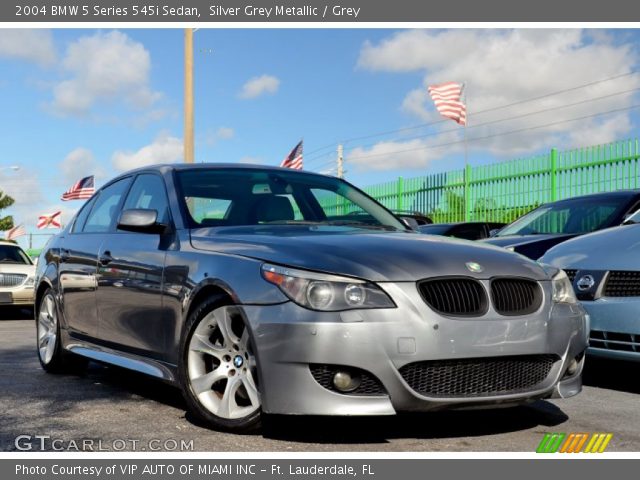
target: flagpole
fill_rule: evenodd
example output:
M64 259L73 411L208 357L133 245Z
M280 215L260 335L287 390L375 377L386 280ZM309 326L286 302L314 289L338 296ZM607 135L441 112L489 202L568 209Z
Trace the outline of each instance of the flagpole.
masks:
M467 128L469 116L468 99L466 84L464 81L463 85L465 112L465 118L463 134L464 140L464 206L465 204L464 220L468 222L470 219L470 209L469 180L468 151Z

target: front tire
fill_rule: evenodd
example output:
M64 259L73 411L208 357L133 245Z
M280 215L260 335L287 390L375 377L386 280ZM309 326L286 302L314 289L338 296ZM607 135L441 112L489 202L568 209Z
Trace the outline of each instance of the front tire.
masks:
M62 346L60 331L60 325L57 304L53 290L49 288L44 293L38 306L36 319L37 337L37 345L38 357L41 365L44 370L49 373L66 373L78 370L86 365L86 361L83 359L65 351Z
M181 345L181 361L179 367L179 379L183 394L191 412L210 427L220 430L242 433L256 429L260 425L261 413L261 404L257 381L257 364L249 328L238 308L232 305L221 296L207 301L197 307L188 319Z

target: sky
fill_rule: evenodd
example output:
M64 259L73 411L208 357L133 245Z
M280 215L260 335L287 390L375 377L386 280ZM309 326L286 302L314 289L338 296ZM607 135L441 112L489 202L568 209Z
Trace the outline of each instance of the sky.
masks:
M303 138L306 170L335 173L336 145L344 143L346 179L360 186L462 168L465 162L464 129L438 115L427 93L428 85L448 81L464 82L468 109L467 162L474 166L547 152L552 147L565 149L637 137L638 111L640 84L638 43L640 30L459 29L447 30L341 29L200 29L194 33L195 131L196 162L239 162L275 165ZM0 30L0 189L15 198L17 204L3 212L34 234L38 215L62 210L65 223L81 205L81 201L60 202L60 195L82 176L95 174L97 187L124 170L148 164L182 161L183 89L183 31L179 29L106 29ZM33 246L40 246L45 237L35 237ZM19 165L18 172L5 167Z

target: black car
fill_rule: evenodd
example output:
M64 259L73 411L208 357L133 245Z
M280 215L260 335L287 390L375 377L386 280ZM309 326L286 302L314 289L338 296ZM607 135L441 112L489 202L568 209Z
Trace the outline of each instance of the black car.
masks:
M425 225L434 224L433 220L428 216L420 212L416 211L392 210L393 213L407 224L413 228L419 227Z
M503 228L506 224L495 222L464 222L462 223L443 223L426 225L420 226L418 230L422 233L426 234L447 236L470 240L478 240L490 237L492 231Z
M640 208L640 190L624 190L580 196L545 204L528 213L504 228L493 237L484 241L493 245L504 247L533 259L538 259L552 247L574 237L602 229L620 225L632 214Z

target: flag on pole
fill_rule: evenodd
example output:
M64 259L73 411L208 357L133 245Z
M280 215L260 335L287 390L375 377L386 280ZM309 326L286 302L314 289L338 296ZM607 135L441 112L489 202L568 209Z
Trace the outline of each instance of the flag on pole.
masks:
M91 197L95 191L94 184L94 176L89 176L83 178L77 182L68 190L63 194L61 198L63 201L83 199L87 199Z
M58 211L52 214L46 214L39 216L38 224L36 225L38 229L51 228L61 228L61 211Z
M24 229L23 225L19 225L14 227L6 232L5 237L6 240L13 240L17 238L26 234L26 230Z
M466 125L466 106L462 99L464 88L464 84L453 82L447 82L445 83L429 86L428 89L430 95L435 104L436 108L441 115L454 121L461 125Z
M281 162L280 167L302 170L303 168L303 141L301 140Z

